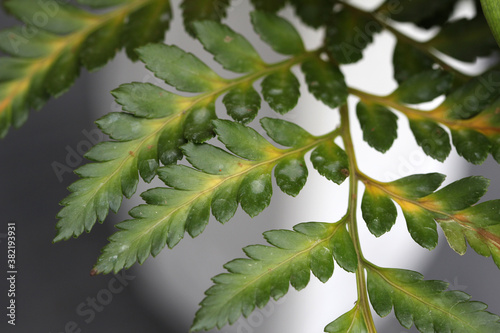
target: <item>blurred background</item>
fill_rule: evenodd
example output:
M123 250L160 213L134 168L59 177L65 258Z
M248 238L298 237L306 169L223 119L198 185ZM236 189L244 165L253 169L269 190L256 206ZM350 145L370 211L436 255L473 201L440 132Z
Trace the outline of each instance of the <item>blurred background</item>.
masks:
M156 258L117 275L89 277L89 272L113 229L112 225L126 218L128 210L142 201L137 196L125 203L117 215L111 213L104 225L96 225L89 235L85 234L74 240L53 244L58 203L70 193L65 188L78 178L69 171L85 163L81 153L89 148L88 142L107 139L96 128L93 121L108 112L119 111L109 92L120 84L133 81L158 83L140 62L133 64L122 53L101 71L90 74L84 70L74 86L58 99L52 100L39 112L31 112L26 125L11 131L0 143L0 309L7 307L6 258L6 223L15 221L17 229L16 327L9 326L3 312L0 318L0 332L94 332L152 332L187 332L203 293L211 284L210 277L222 272L224 262L243 256L241 248L249 244L263 243L262 232L269 229L290 228L297 223L311 221L336 222L345 212L347 187L330 184L317 175L311 166L308 184L297 198L287 197L275 187L271 206L253 220L239 210L236 217L223 227L213 219L202 235L193 240L188 235L174 250L165 250ZM490 258L481 257L471 250L462 258L451 250L443 236L434 252L430 252L419 247L409 238L404 221L398 220L394 230L378 239L371 237L360 222L365 255L379 265L412 269L423 273L427 279L440 279L450 283L450 288L467 292L475 299L487 303L491 312L500 314L500 272ZM328 323L350 309L356 298L353 276L336 267L333 278L324 285L313 277L308 287L299 293L291 289L287 296L229 327L213 332L242 333L287 332L321 332ZM473 167L454 155L442 165L425 157L409 134L407 121L401 116L398 125L400 138L386 155L381 155L362 142L358 121L353 117L352 128L361 169L385 182L411 174L438 171L448 174L447 183L470 174L481 174L493 181L484 200L500 198L499 166L490 158L481 166ZM365 62L342 68L350 85L376 93L388 93L394 88L390 60L394 41L390 34L378 34L373 45L365 50ZM326 109L309 95L302 83L302 96L296 109L286 115L285 119L298 123L313 134L322 134L331 130L338 121L335 112ZM268 62L281 59L253 33L248 16L249 6L245 0L232 1L226 22L235 30L245 35ZM180 1L172 1L174 18L165 43L175 44L195 54L223 75L228 75L197 42L184 33L178 7ZM376 322L380 332L406 332L391 315ZM300 31L308 47L314 47L321 39L321 33L301 26ZM463 0L456 15L470 15L473 8L470 1ZM0 29L19 23L0 11ZM264 102L259 116L274 116ZM297 22L291 10L285 9L282 14L289 19ZM486 64L484 60L465 70L476 71ZM223 106L218 104L218 116L226 118ZM357 1L365 8L378 2ZM61 165L67 166L63 171L53 169ZM299 70L295 72L303 84Z

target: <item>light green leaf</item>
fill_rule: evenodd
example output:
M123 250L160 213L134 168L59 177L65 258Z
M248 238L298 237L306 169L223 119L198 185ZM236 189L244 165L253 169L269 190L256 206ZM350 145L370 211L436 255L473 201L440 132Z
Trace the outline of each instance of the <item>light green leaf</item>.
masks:
M305 51L302 39L292 24L291 24L286 20L278 16L268 12L260 11L256 11L251 13L252 24L256 32L264 42L268 43L276 52L283 54L290 55L299 54Z
M159 78L181 91L196 92L201 92L215 90L224 84L224 80L205 64L192 54L186 52L175 46L170 46L162 44L150 44L138 49L137 51L141 60L146 64L146 68L150 70Z
M382 105L376 104L367 104L360 101L357 106L357 116L363 132L363 139L372 147L380 152L385 153L392 145L397 136L397 116L391 111Z
M206 50L214 55L214 59L227 69L234 72L243 73L256 71L262 69L265 65L261 58L250 43L241 35L235 32L227 26L213 21L198 21L193 23L193 26L197 37L203 45Z
M265 117L260 120L261 124L268 136L272 138L276 142L282 145L289 147L294 147L307 145L307 144L312 142L314 138L312 135L299 126L293 123L280 119L279 119Z
M368 333L368 332L361 310L359 306L359 302L357 302L355 307L332 322L325 327L325 332L330 333Z
M486 192L489 185L489 180L481 176L471 176L459 180L452 183L425 198L426 201L431 202L437 208L449 212L465 209L477 202Z
M302 71L304 72L309 91L319 100L331 108L335 108L345 103L348 95L347 89L343 74L338 67L330 62L327 62L318 57L315 57L305 61L302 65Z
M481 0L481 4L483 9L483 12L492 32L496 39L500 46L500 26L498 22L498 18L500 15L500 5L497 1L491 0Z
M261 84L262 86L262 92L264 99L272 109L281 114L284 114L293 109L297 104L300 94L300 84L296 77L289 69L279 71L275 72L265 77Z
M148 43L162 40L170 19L170 6L168 0L120 1L109 0L97 2L89 0L80 2L88 5L102 8L117 5L121 6L107 10L105 14L92 13L68 4L52 1L10 0L5 4L14 15L27 22L25 27L16 27L0 32L0 49L13 57L0 58L0 129L0 137L5 136L10 126L20 127L26 120L30 109L40 109L51 96L57 97L68 90L78 76L82 65L89 70L94 70L106 64L121 47L126 47L130 57L135 61L136 55L131 50ZM125 33L128 38L121 38ZM9 64L7 71L4 66Z
M253 245L243 249L249 259L236 259L223 266L229 271L213 278L214 285L206 291L206 297L201 303L192 326L191 331L208 330L214 327L220 328L228 324L234 323L241 315L249 316L256 306L261 307L265 306L271 297L278 300L288 292L290 282L297 290L303 289L308 283L310 278L310 269L323 282L327 281L333 273L333 264L332 251L330 239L341 229L345 228L343 223L330 224L324 223L311 222L300 224L294 227L294 231L282 230L274 230L264 233L265 238L273 246Z
M386 186L390 188L392 192L409 199L416 199L424 197L432 193L441 185L444 180L446 176L442 174L438 173L432 173L428 174L420 174L412 175L398 179L398 180L388 183Z
M181 147L187 159L195 169L179 165L171 165L159 168L157 172L160 178L169 188L157 188L146 191L141 195L147 203L130 210L133 219L117 224L119 231L110 238L110 242L104 249L94 269L93 273L106 273L129 267L137 261L141 264L150 254L157 255L165 245L172 248L183 238L186 231L192 236L200 234L208 221L210 209L220 222L225 223L233 216L239 203L244 211L252 217L258 214L269 205L272 193L271 173L274 167L277 183L285 193L296 195L304 185L307 175L304 160L304 154L326 140L332 140L331 136L313 138L304 145L286 149L275 148L254 130L243 125L225 120L212 121L220 139L236 156L212 145L188 143ZM342 267L352 267L353 252L349 252L348 240L344 237L336 242L344 247L338 260ZM124 186L132 187L137 171L131 170ZM103 149L114 153L116 149ZM116 144L127 144L122 141ZM338 133L332 132L332 136Z
M395 315L402 326L408 329L414 324L420 332L449 332L466 333L475 332L479 333L496 332L500 330L500 324L499 317L486 311L487 306L483 303L469 300L470 296L460 291L444 291L448 286L446 282L434 280L423 280L423 276L417 272L398 269L376 268L370 267L367 271L367 285L371 303L375 311L382 317L386 316L394 306Z

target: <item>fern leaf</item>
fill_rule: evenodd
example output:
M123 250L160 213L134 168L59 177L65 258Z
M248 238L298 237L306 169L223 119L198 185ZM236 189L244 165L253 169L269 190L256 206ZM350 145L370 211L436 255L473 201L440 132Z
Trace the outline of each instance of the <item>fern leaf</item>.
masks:
M166 165L174 163L183 156L179 147L188 141L198 143L204 142L215 134L211 120L216 119L214 100L224 92L228 92L224 99L229 114L239 121L248 122L255 116L260 106L260 97L251 84L260 77L280 72L313 55L308 52L275 64L267 65L247 75L230 80L222 78L195 56L176 47L159 44L151 44L137 49L140 58L157 77L179 90L199 93L192 97L179 96L151 84L139 83L126 84L112 92L118 102L128 114L113 113L99 120L98 124L104 132L117 141L103 143L93 148L85 157L98 162L83 167L75 171L83 178L69 188L72 194L61 203L64 207L58 215L59 221L57 225L58 233L54 241L80 235L84 230L89 232L96 221L103 222L110 207L114 212L119 208L122 194L129 198L135 191L139 180L137 173L148 183L154 177L160 162ZM278 170L304 170L303 164L291 158L278 166ZM228 31L226 26L213 22L208 23L216 32ZM305 180L286 190L295 196ZM283 90L275 97L285 96L288 90ZM229 48L224 55L234 57ZM238 35L239 40L247 43L242 36ZM275 86L275 92L282 88ZM279 182L283 184L280 175Z
M228 0L184 0L181 5L183 12L184 25L186 30L191 36L195 37L195 31L192 24L196 21L211 20L216 22L220 22L224 18L226 17L227 12L227 8L231 2Z
M95 273L106 273L130 267L135 261L144 262L150 253L155 257L165 245L172 248L182 239L186 230L193 238L202 232L208 222L211 208L216 219L223 223L232 218L239 204L251 216L255 216L268 206L272 195L271 171L275 168L274 172L278 185L285 193L295 196L304 185L308 173L304 160L304 153L325 142L332 140L337 134L337 130L323 137L308 136L295 146L287 149L279 149L273 146L254 130L243 125L225 120L216 120L215 129L220 139L235 156L219 148L206 144L198 145L191 143L184 145L182 149L188 160L195 169L179 165L164 166L158 170L159 177L171 188L157 188L144 192L142 196L146 203L131 210L130 215L134 218L116 225L121 230L110 237L110 242L105 248L94 269ZM273 128L272 121L267 121L267 128ZM295 133L289 132L290 137Z
M351 310L338 318L325 327L325 332L330 333L368 333L367 327L363 317L363 315L359 306L359 302L357 302L355 307Z
M236 259L223 266L229 271L213 278L214 286L207 290L205 299L201 303L192 326L191 331L208 330L216 326L220 329L228 323L232 325L241 315L248 316L257 307L262 307L266 305L270 298L279 299L287 293L290 283L295 289L300 290L306 287L310 278L310 270L323 284L333 275L334 265L332 255L339 264L350 272L355 272L357 265L357 259L353 244L343 222L333 224L312 222L295 225L294 231L282 230L273 230L264 233L264 237L272 246L255 245L249 246L243 249L249 259Z
M449 285L443 281L431 280L423 280L423 276L416 272L398 269L375 268L371 267L367 270L367 285L371 303L376 313L383 317L389 314L393 306L397 318L401 325L408 329L414 324L420 332L461 332L465 333L474 332L483 333L500 331L500 324L499 317L486 311L487 305L483 303L469 300L471 296L460 291L444 291Z
M488 201L476 204L485 193L489 184L488 180L479 176L471 176L454 182L435 192L444 179L444 175L435 173L423 175L414 175L388 183L382 183L366 178L365 183L366 187L361 207L364 219L369 229L374 235L379 236L390 230L395 221L396 212L393 200L401 206L407 223L408 230L415 241L420 245L428 249L432 249L437 245L438 237L436 222L441 226L451 248L460 254L464 254L467 248L466 240L477 253L486 257L491 256L500 269L500 205L498 200Z
M121 47L125 46L129 57L136 59L137 55L133 51L136 47L163 39L164 32L169 27L170 13L170 5L168 0L128 0L99 2L93 1L82 1L82 3L98 7L119 6L103 14L96 14L59 2L35 2L28 0L10 0L5 3L6 8L19 19L27 21L25 27L15 27L0 32L0 49L11 56L0 59L0 67L9 66L9 73L0 74L0 137L4 137L12 124L17 128L25 122L31 108L39 109L52 96L57 97L66 91L73 83L79 74L80 67L84 66L89 70L95 70L107 63ZM37 18L47 20L43 25L34 21ZM121 34L127 34L126 40L121 38ZM151 24L142 24L146 20Z

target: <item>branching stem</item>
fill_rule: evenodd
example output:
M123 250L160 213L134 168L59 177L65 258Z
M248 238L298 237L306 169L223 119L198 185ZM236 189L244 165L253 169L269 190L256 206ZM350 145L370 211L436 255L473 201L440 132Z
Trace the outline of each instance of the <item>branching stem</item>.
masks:
M358 267L356 271L356 277L358 296L358 300L361 311L369 333L376 333L376 329L374 323L369 304L366 282L364 262L366 261L362 253L356 220L358 183L357 170L357 165L355 153L350 131L350 124L347 103L340 108L341 122L341 135L344 143L345 149L349 159L350 172L349 179L349 195L348 218L349 233L353 241L358 258Z

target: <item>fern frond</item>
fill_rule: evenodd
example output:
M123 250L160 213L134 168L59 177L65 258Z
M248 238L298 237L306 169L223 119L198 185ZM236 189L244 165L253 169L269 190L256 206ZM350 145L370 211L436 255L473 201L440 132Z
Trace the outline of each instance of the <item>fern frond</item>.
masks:
M409 176L390 183L382 183L363 176L366 187L361 206L364 218L370 231L377 237L390 230L396 219L396 209L392 200L398 203L402 208L410 234L417 243L425 248L432 249L437 245L438 237L436 222L441 226L450 245L457 253L464 254L467 248L466 239L475 251L484 256L491 256L500 269L500 201L496 200L475 204L485 194L489 183L487 179L477 176L467 177L452 183L439 190L434 192L444 180L444 175L435 173L431 174Z
M158 170L159 177L171 188L157 188L146 191L141 195L147 204L138 206L129 212L133 219L118 224L119 231L110 237L110 243L104 247L103 252L93 270L96 273L106 273L124 268L128 268L136 262L143 263L151 253L155 257L167 244L171 249L183 238L186 231L194 238L204 230L210 215L210 208L218 221L225 223L234 215L239 203L245 212L253 217L258 214L269 205L272 193L271 171L275 168L274 174L278 185L283 192L293 196L297 195L306 182L308 171L305 165L304 156L306 152L324 144L333 144L333 140L338 134L338 130L321 137L313 137L298 126L284 121L265 118L261 121L272 138L276 126L288 126L292 130L281 134L293 138L299 130L302 135L302 140L295 139L295 145L288 149L280 149L273 146L254 130L243 125L225 120L214 121L219 138L235 156L219 148L206 144L198 145L191 143L184 145L182 149L188 160L196 169L180 165L172 165L163 167ZM340 168L347 168L347 158L344 153L344 157L337 160L329 160L330 155L322 155L323 160L337 167L329 170L329 174L336 173L330 178L346 177ZM313 159L314 166L319 168L324 166L316 164Z
M483 303L469 300L470 296L462 291L445 291L449 285L443 281L431 280L424 280L422 275L413 271L398 269L377 268L370 266L367 270L367 284L369 296L374 309L381 317L388 315L394 307L396 317L402 326L409 329L414 323L419 332L450 332L465 333L474 332L481 333L498 332L500 328L500 322L499 317L486 311L487 305Z
M192 326L191 331L208 330L216 326L220 329L228 323L233 324L242 314L246 317L257 307L261 308L265 306L271 297L276 300L285 295L288 291L290 283L297 291L305 288L310 281L310 270L323 284L332 276L334 269L333 256L341 268L353 273L357 267L357 258L354 246L345 226L345 221L331 224L315 222L305 223L294 226L294 231L284 230L272 230L264 233L264 237L273 246L255 245L249 246L243 249L249 259L238 259L231 261L224 265L228 272L218 275L213 278L214 285L206 291L206 297L201 303Z
M90 71L98 69L107 63L121 47L125 47L128 55L132 59L138 58L133 49L148 43L162 40L165 32L168 28L171 14L170 2L166 0L80 1L81 3L98 7L114 7L102 14L95 14L74 6L52 1L9 0L4 5L14 15L25 22L26 26L12 28L0 31L0 49L11 56L0 58L0 68L8 70L0 70L0 137L5 137L10 126L19 127L26 121L30 108L39 109L52 96L57 97L66 91L74 82L83 66Z
M176 163L183 155L179 147L188 141L200 143L214 136L211 120L216 119L215 101L220 95L227 93L223 100L227 107L229 115L245 123L251 121L260 107L260 97L252 86L254 81L264 76L262 91L264 97L277 112L283 113L294 107L298 99L298 81L290 71L291 67L307 60L322 61L316 52L303 52L283 61L273 64L264 64L254 51L241 63L226 59L241 59L242 48L253 48L243 36L216 22L203 21L195 23L194 28L203 30L199 37L208 50L214 54L216 59L228 68L238 71L252 70L245 75L229 80L221 77L195 56L176 47L159 44L152 44L139 48L137 52L140 58L155 75L178 90L199 93L192 97L181 96L164 90L151 84L139 83L125 84L112 93L127 114L113 113L98 120L98 126L115 141L102 143L90 150L85 157L98 162L81 167L76 172L83 178L70 186L71 195L61 202L65 207L60 211L56 241L79 235L84 231L90 231L96 221L103 222L110 207L114 212L119 208L123 195L130 197L135 191L139 180L137 172L147 183L153 178L160 162L166 165ZM339 175L326 164L318 168L332 180L339 182L346 176ZM282 25L286 21L276 16L266 15L266 21L258 20L255 24L268 24L275 21ZM330 90L329 96L334 96L338 102L347 97L341 89L339 93ZM297 36L296 32L286 29L282 33ZM340 157L338 148L328 155ZM294 99L285 97L290 91L294 91ZM308 75L313 78L319 73L312 70ZM334 66L328 66L330 70L340 74ZM326 91L322 91L320 98L326 95ZM342 81L338 86L346 85ZM251 61L257 61L255 66Z

